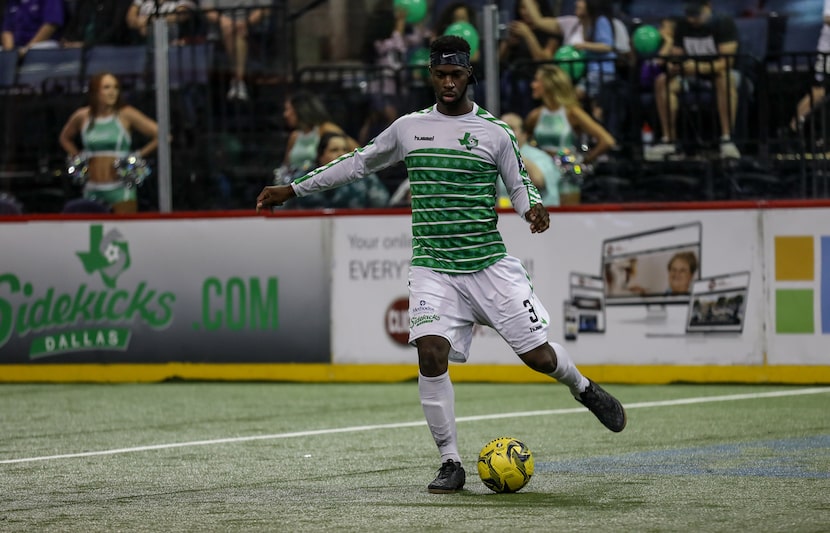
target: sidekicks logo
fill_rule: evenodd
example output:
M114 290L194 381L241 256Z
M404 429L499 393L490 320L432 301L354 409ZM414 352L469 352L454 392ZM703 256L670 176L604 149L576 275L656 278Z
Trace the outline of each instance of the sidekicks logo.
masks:
M90 228L90 251L76 252L83 264L84 268L88 274L99 272L104 283L109 288L115 288L118 276L130 267L129 246L117 229L112 229L104 237L102 225L95 225Z
M72 282L61 281L58 286L39 287L16 273L0 273L0 350L7 344L14 334L21 339L31 335L28 358L35 359L71 352L99 350L124 351L128 349L132 332L130 328L140 322L154 329L163 329L172 323L175 294L150 288L147 281L139 280L129 287L118 287L119 279L132 264L128 243L119 230L113 229L105 232L101 224L90 225L89 250L74 251L90 281L72 287ZM69 270L68 264L57 259L54 268ZM57 273L49 279L62 279Z

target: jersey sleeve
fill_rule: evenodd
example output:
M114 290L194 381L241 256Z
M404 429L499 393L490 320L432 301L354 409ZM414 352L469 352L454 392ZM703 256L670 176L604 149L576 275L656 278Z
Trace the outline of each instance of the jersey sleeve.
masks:
M515 136L505 128L500 138L497 166L515 211L522 217L537 203L541 203L540 193L530 179L523 162Z
M398 141L399 119L381 133L367 145L342 156L328 164L318 168L294 180L292 186L297 196L302 197L350 183L397 163L403 159L400 146Z

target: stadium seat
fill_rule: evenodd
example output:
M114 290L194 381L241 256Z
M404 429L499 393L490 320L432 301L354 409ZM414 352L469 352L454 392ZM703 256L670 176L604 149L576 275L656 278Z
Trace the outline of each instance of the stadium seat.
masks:
M148 51L146 46L142 45L121 46L109 45L100 45L91 48L86 52L85 61L85 78L103 72L108 72L118 77L121 84L137 89L144 89L148 64Z
M16 51L12 50L0 50L0 91L4 91L12 87L15 83L18 55Z
M169 85L171 90L176 90L189 85L206 85L209 80L209 70L213 62L213 48L211 43L201 43L192 45L170 46L168 51Z
M112 213L112 209L108 206L102 203L92 199L82 198L78 198L67 201L62 208L62 213L68 214L91 213L102 213L100 214Z
M0 216L9 215L19 215L23 213L22 205L13 197L5 193L0 193Z
M782 50L784 52L815 52L822 25L822 9L821 2L812 2L814 7L809 7L810 2L786 0L767 0L764 4L764 9L770 12L774 12L786 19Z
M25 87L37 93L52 92L79 92L82 75L82 66L83 52L81 48L53 48L49 49L33 49L28 51L18 69L16 84L21 87Z

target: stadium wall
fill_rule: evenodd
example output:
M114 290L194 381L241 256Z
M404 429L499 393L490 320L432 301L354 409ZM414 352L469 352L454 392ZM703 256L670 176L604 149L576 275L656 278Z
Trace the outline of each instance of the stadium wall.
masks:
M408 307L406 287L411 241L409 214L401 209L367 212L283 212L261 217L243 213L190 213L84 218L52 215L0 218L0 382L127 382L177 379L342 382L402 381L417 378L416 353L407 343ZM567 346L581 368L598 381L628 383L707 382L830 384L830 202L735 202L697 204L592 206L552 209L552 231L532 236L523 220L509 210L499 220L510 253L522 260L547 311L535 310L550 326L550 338ZM492 329L476 328L468 364L452 365L453 378L460 381L542 381L549 379L526 369ZM666 293L667 259L680 250L695 253L699 264L690 296Z

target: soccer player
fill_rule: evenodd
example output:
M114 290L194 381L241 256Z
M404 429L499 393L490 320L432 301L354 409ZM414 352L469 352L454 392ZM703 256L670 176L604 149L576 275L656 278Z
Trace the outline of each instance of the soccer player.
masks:
M608 429L619 433L626 425L626 414L620 402L579 372L563 345L547 342L549 315L535 294L528 275L519 260L508 255L497 226L496 181L501 175L516 211L528 221L531 233L541 233L549 228L549 215L525 170L514 134L508 126L467 98L467 87L474 80L468 43L458 36L441 36L430 46L430 77L437 103L432 107L400 117L369 144L295 180L292 184L265 187L257 198L256 210L344 184L403 160L407 166L411 189L413 248L409 278L410 342L417 347L419 366L419 395L428 426L440 453L442 463L436 478L427 486L430 493L452 493L461 490L466 480L458 450L453 387L448 374L448 361L466 362L475 322L495 328L526 365L567 385L576 399L587 407Z

